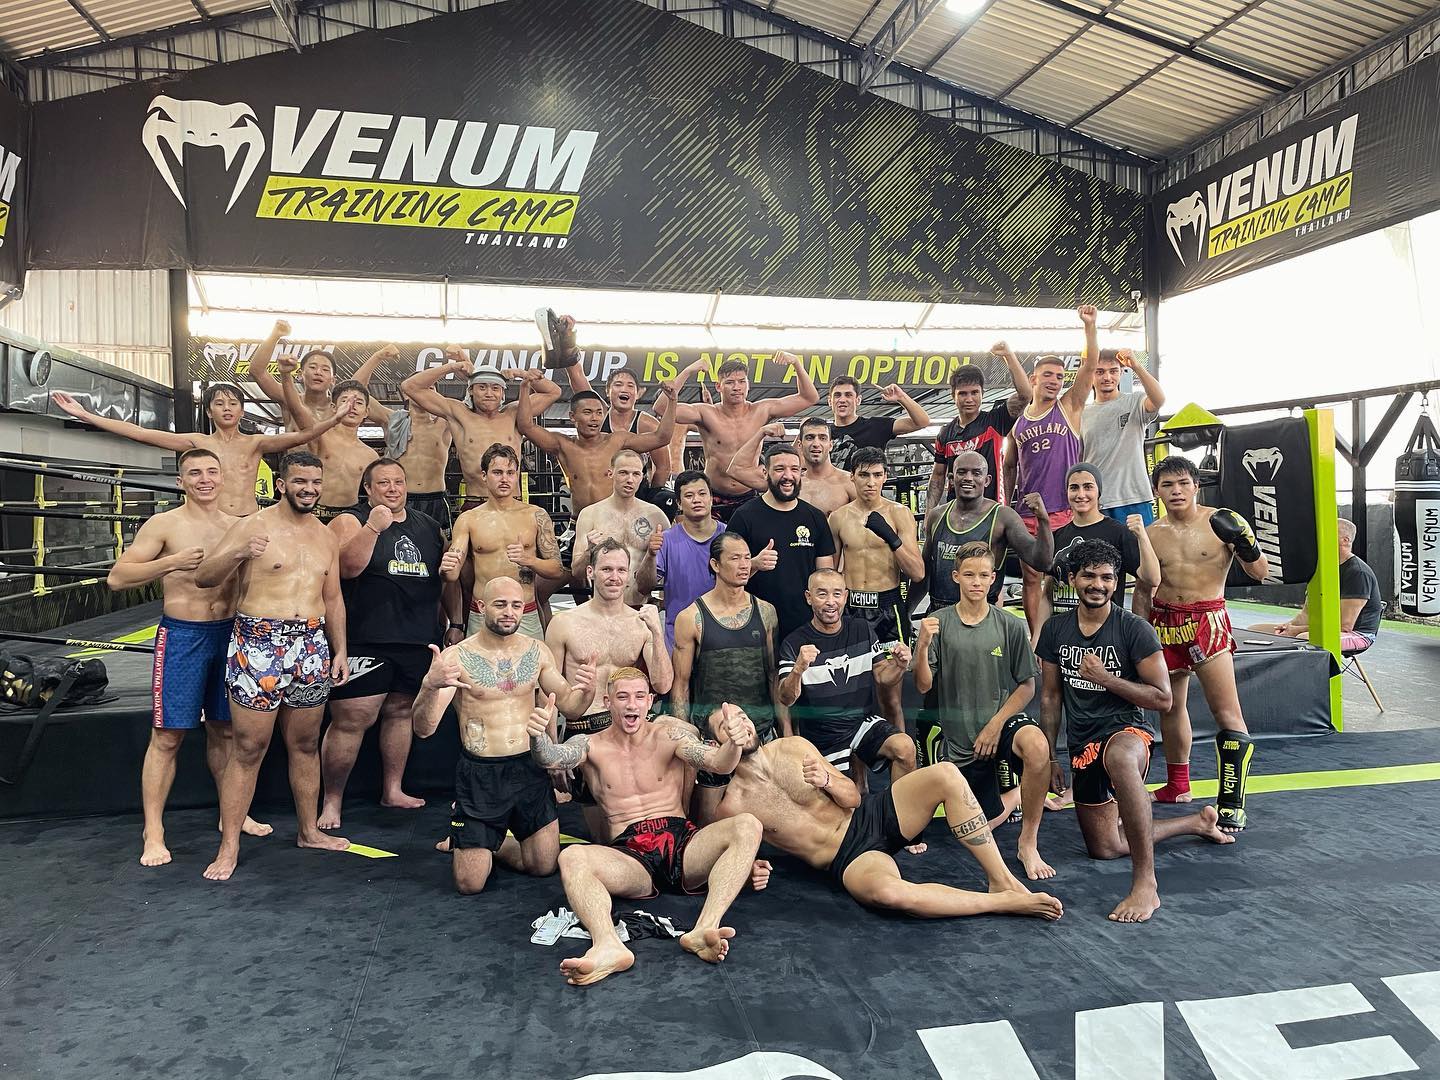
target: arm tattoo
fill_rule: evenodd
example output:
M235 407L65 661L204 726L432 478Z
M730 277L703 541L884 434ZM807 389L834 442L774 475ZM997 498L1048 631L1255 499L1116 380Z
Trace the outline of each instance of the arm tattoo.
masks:
M555 744L546 732L532 738L532 757L537 763L546 768L574 768L581 763L587 753L589 736L583 733L573 736L562 744Z
M986 820L982 814L950 828L955 837L971 847L978 848L993 843L993 838L989 830Z
M682 731L672 731L670 737L681 744L678 749L680 756L688 764L699 771L708 771L710 767L710 756L712 748L703 743L688 732Z
M535 508L535 518L537 526L536 543L537 554L543 559L553 559L559 557L559 550L553 521L543 508Z

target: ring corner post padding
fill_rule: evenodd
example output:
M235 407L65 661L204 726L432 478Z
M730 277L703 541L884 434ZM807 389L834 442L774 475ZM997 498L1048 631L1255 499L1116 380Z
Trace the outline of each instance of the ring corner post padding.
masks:
M1333 409L1305 409L1304 416L1309 429L1314 493L1317 552L1316 568L1308 587L1307 608L1311 642L1328 650L1342 665L1341 650L1338 538L1338 511L1336 489L1336 453ZM1332 725L1338 731L1343 731L1343 697L1342 676L1336 673L1329 680Z

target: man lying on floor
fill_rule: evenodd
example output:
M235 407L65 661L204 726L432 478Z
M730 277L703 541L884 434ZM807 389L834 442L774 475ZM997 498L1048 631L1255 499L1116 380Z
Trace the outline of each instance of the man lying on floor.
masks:
M649 722L654 697L646 676L634 667L619 667L610 673L604 697L611 724L596 734L578 734L557 745L549 736L555 720L555 695L533 711L528 725L534 760L547 769L580 769L609 827L611 842L569 845L560 853L559 864L568 904L591 935L593 946L584 956L561 961L561 972L572 985L588 985L633 966L634 957L614 931L611 898L649 899L659 894L708 894L694 928L679 939L682 948L713 964L724 960L735 932L720 921L750 876L761 836L761 823L751 814L739 813L700 829L684 815L693 770L729 774L739 758L739 741L706 746L685 725ZM742 741L755 733L736 706L724 705L712 721L718 732L730 731Z
M1046 893L1033 893L1007 869L978 802L956 765L943 763L919 769L896 780L889 790L861 796L856 785L826 760L817 748L803 737L785 737L760 747L752 726L711 722L723 748L730 749L737 734L743 740L741 756L716 812L720 820L754 817L763 825L766 841L820 870L827 870L836 883L860 903L925 918L986 914L1017 914L1056 920L1063 914L1062 902ZM950 832L963 843L988 876L988 892L974 892L940 884L905 881L892 855L917 839L942 805Z

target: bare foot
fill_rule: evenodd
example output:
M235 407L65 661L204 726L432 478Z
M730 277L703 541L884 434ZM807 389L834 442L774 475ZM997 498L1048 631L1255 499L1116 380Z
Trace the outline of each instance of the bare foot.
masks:
M768 861L757 859L752 863L752 873L750 879L751 888L755 891L760 891L766 888L772 872L772 866Z
M582 956L563 960L560 966L561 973L570 985L580 986L591 985L613 974L628 970L634 963L634 955L622 945L617 944L611 947L594 946Z
M411 796L402 791L390 796L382 797L380 805L384 807L403 809L417 809L426 805L425 800L417 797Z
M308 838L302 835L297 837L297 846L301 848L312 849L341 851L347 849L351 844L346 838L327 835L317 831L314 835Z
M247 815L242 824L242 833L246 835L261 837L273 834L273 828L270 824L257 822Z
M1215 807L1206 805L1202 808L1198 816L1200 820L1200 826L1196 834L1218 844L1230 844L1236 842L1236 835L1218 825L1218 813Z
M153 840L148 837L144 837L142 854L140 858L140 865L148 867L161 866L171 862L172 856L164 842L163 835Z
M997 893L992 890L997 900L996 913L1040 918L1050 921L1056 921L1063 916L1063 905L1058 898L1045 893L1017 892L1010 890L1003 890Z
M1110 921L1125 923L1136 923L1148 921L1161 904L1157 889L1153 886L1137 886L1121 901L1108 917Z
M317 818L317 828L323 830L339 828L341 824L341 808L339 804L332 806L327 800L323 805Z
M731 928L722 926L718 929L711 929L702 931L692 930L679 939L681 947L709 963L720 963L725 959L729 949L729 940L735 936L735 931Z
M434 845L436 851L443 853L450 853L452 849L451 838L447 836Z
M1072 801L1072 790L1068 788L1057 795L1053 794L1048 794L1044 804L1044 809L1052 811L1059 811L1065 809Z
M923 842L919 842L911 845L906 845L905 850L912 855L920 855L924 853L928 850L928 844Z
M228 881L236 868L239 852L230 854L221 851L213 862L203 871L203 877L210 880L219 881Z
M1152 801L1160 803L1188 803L1192 801L1193 797L1188 787L1184 789L1178 789L1168 783L1151 793Z
M1056 875L1056 871L1040 857L1038 849L1034 847L1020 846L1017 851L1028 880L1040 880L1052 878Z
M1004 878L999 878L991 881L987 890L992 894L1010 891L1025 894L1029 894L1031 890L1022 882L1006 870Z

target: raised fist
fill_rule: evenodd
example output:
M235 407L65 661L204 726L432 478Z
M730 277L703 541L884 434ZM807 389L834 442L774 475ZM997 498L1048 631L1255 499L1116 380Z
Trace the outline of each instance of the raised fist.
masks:
M783 351L778 351L773 355L776 362L793 369L800 361L800 357L795 354Z
M776 421L766 424L762 430L766 436L774 438L784 438L786 434L785 425L781 422Z
M637 614L642 622L653 635L663 633L663 625L658 608L653 604L644 604L638 609Z
M810 644L800 646L795 665L795 670L802 672L806 671L812 665L819 655L817 646Z
M1139 514L1128 514L1125 523L1127 529L1137 537L1146 530L1146 526L1143 517Z
M990 348L990 354L1001 358L1007 355L1011 352L1010 347L1006 341L1000 340L993 344Z
M1045 517L1049 518L1044 500L1040 493L1036 492L1030 492L1024 496L1023 501L1024 505L1031 510L1032 514L1038 518Z
M806 784L814 788L822 790L829 787L830 781L830 774L821 762L814 758L807 756L802 760L802 777Z
M242 553L245 558L252 559L259 558L267 549L270 539L267 534L259 533L251 537Z
M292 332L291 324L286 320L280 319L275 322L273 329L273 333L278 337L288 337Z
M449 576L457 573L462 566L462 557L460 552L452 549L445 552L442 557L439 566L439 570L442 576Z
M292 377L298 369L299 365L298 358L292 354L284 354L276 357L276 364L279 374L283 377Z
M1134 362L1134 356L1132 351L1128 348L1116 349L1116 359L1120 366L1127 369L1133 368Z
M919 639L927 643L937 635L940 630L938 617L929 616L920 621L918 635Z
M1092 305L1080 305L1077 309L1077 313L1086 327L1091 327L1095 325L1098 316L1098 312L1096 307Z
M377 504L371 508L366 524L377 533L382 533L394 523L394 513L386 506Z
M1109 674L1098 653L1086 650L1081 659L1078 670L1080 677L1097 685L1102 685Z

